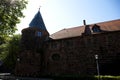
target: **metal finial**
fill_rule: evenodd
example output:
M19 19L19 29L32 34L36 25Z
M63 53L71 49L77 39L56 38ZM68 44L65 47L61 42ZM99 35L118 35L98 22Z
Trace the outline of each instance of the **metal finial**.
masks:
M39 12L41 7L42 6L39 6Z

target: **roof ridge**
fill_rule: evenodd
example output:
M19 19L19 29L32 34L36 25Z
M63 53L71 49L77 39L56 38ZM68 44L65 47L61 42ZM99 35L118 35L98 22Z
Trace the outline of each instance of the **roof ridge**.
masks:
M54 33L50 35L51 38L56 39L61 39L73 37L77 36L81 36L82 34L83 32L84 34L84 30L85 28L83 24L82 26L80 26L69 28L65 28ZM91 24L87 24L91 27L95 24L99 25L101 30L108 31L115 31L120 30L120 19L116 19L118 20L114 20L97 23ZM69 34L65 34L67 29L68 33ZM115 26L117 27L114 27ZM93 34L93 33L92 32L92 34Z

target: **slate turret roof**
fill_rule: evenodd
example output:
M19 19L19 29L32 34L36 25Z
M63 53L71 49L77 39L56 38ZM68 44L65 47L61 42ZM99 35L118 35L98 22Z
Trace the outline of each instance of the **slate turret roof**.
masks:
M32 20L29 25L30 28L38 28L42 30L46 30L46 27L44 23L43 19L41 15L40 10L39 10Z

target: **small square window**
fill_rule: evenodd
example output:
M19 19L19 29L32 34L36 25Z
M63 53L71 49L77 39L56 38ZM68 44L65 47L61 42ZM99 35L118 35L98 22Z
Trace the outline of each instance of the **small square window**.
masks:
M60 55L56 53L52 55L52 60L56 61L60 60Z
M41 32L37 32L37 36L39 37L43 35L42 34Z

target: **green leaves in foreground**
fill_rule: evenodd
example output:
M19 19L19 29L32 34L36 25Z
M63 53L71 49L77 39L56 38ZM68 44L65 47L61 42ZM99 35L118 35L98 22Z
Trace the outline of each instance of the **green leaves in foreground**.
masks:
M20 37L22 36L19 35L13 35L15 36L11 36L9 39L8 43L0 45L1 52L0 55L0 61L1 59L4 63L3 62L4 67L7 67L5 68L10 70L10 71L14 69L16 62L17 54L19 53L20 47L19 49L20 44L19 46L20 41Z
M20 18L24 17L23 13L22 12L23 9L26 8L27 1L25 0L0 0L0 43L4 43L1 41L4 40L5 37L11 35L17 30L16 25L18 23L20 23Z

